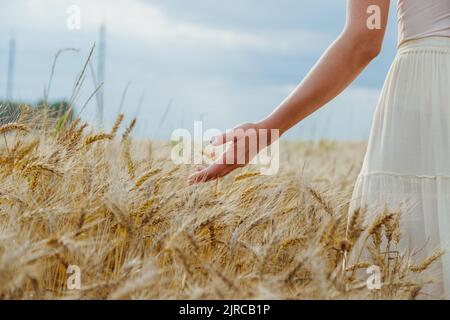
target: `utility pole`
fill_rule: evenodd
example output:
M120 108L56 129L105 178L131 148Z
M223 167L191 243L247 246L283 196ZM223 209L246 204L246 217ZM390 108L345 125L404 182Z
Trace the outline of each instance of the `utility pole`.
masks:
M13 91L14 75L15 63L16 45L15 38L13 34L11 34L9 45L9 51L8 64L7 73L6 94L6 100L7 102L11 102L13 98Z
M105 70L105 66L106 44L106 27L103 22L100 27L99 34L99 40L98 63L98 67L97 71L98 75L98 83L104 85L99 89L97 93L97 120L100 127L103 125L104 111L104 92Z

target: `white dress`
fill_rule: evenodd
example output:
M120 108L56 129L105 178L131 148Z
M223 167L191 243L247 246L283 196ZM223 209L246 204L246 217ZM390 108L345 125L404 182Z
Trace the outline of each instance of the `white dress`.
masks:
M401 248L418 249L415 260L420 261L440 249L450 249L450 0L399 0L399 47L397 55L385 82L378 105L375 112L367 151L361 171L356 182L350 206L350 217L356 208L367 208L368 223L377 215L383 212L386 206L390 210L400 210L402 214L401 230L402 236ZM437 277L442 280L443 295L450 299L450 254L446 254L437 264Z

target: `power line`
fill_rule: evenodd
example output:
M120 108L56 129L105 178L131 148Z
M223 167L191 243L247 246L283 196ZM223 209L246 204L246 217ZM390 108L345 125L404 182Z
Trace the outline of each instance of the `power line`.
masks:
M15 64L16 44L15 37L12 33L11 35L9 45L9 51L8 64L7 73L6 94L6 101L12 101L13 95L14 74Z
M105 67L106 45L106 27L104 23L100 25L99 36L99 43L98 66L97 72L98 76L98 83L104 84L105 76ZM104 85L97 93L97 119L99 126L103 126L104 110Z

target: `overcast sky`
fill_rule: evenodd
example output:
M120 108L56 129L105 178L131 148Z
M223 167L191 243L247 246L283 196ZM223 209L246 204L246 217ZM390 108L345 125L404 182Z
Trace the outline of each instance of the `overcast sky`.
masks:
M224 130L241 122L258 120L272 110L305 75L326 48L341 31L345 18L345 0L233 0L223 1L201 0L94 0L0 0L0 99L5 97L7 61L10 34L15 36L17 48L13 96L15 100L34 102L43 96L43 89L48 81L54 55L61 48L78 48L79 53L67 52L59 57L49 99L70 98L75 80L93 43L97 41L100 23L106 24L105 97L105 126L111 125L118 111L122 94L127 83L131 81L123 109L129 119L138 114L137 136L168 138L173 129L182 127L192 129L194 120L203 120L206 127ZM395 6L391 11L389 30L382 54L348 90L322 110L291 131L289 138L306 138L363 139L368 136L372 115L385 77L395 54L397 32ZM81 11L81 30L69 30L67 26L67 7L77 5ZM89 72L78 105L82 105L94 89L94 83ZM94 121L96 104L94 99L83 112L83 118ZM138 111L139 101L145 91L142 106ZM93 61L96 70L97 59L95 55Z

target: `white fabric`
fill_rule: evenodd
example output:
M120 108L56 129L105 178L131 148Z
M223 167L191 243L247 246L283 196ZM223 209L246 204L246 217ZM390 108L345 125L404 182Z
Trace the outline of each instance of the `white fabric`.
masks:
M422 39L409 41L401 45L387 78L375 114L367 151L362 169L356 183L351 203L350 212L359 207L368 207L368 223L374 219L375 215L382 213L386 203L390 210L401 208L404 214L401 226L403 239L402 248L423 249L415 258L419 261L439 249L450 249L450 38L440 37L430 37ZM446 297L450 298L450 254L446 254L442 260L441 271L444 275L445 293Z
M398 30L399 44L409 40L422 38L432 36L445 36L450 37L450 0L398 0Z

